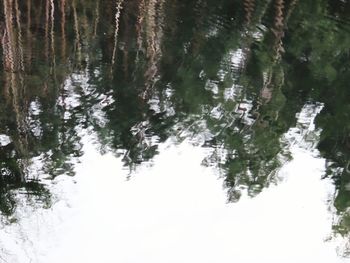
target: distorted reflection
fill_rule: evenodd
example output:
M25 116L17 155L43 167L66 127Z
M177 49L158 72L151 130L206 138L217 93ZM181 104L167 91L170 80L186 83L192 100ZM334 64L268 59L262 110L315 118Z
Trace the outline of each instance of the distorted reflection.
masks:
M0 32L1 39L0 154L0 209L2 222L9 223L17 221L17 207L50 208L56 201L52 186L59 177L75 176L76 166L87 152L83 150L86 136L93 136L94 147L102 154L111 153L122 161L125 177L131 180L139 167L155 165L154 158L159 155L161 146L168 143L178 145L185 141L208 150L201 161L202 165L215 169L222 176L227 202L239 202L242 196L256 197L270 186L280 184L280 171L292 160L295 141L311 152L318 151L317 158L326 160L325 169L319 177L331 185L334 195L326 204L333 212L332 239L340 239L344 242L339 251L339 256L348 256L350 252L350 197L350 124L349 88L350 4L346 1L321 1L317 2L289 0L254 1L202 0L177 1L161 0L102 1L62 0L3 0L1 5Z

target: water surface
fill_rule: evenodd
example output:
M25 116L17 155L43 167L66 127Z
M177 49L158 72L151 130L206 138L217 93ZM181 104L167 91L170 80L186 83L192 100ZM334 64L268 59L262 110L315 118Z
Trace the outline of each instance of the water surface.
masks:
M1 6L0 31L1 35L0 118L0 209L1 215L0 262L233 262L347 262L349 251L349 165L350 161L349 98L349 3L341 1L237 1L219 0L178 1L156 0L111 1L68 1L4 0Z

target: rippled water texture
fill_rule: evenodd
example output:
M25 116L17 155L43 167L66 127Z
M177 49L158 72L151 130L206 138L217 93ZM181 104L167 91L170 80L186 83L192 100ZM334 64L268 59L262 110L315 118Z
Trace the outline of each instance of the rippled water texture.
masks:
M0 8L1 62L0 93L0 262L22 263L87 262L189 262L218 263L233 262L349 262L350 238L350 141L349 90L350 4L346 1L272 1L200 0L194 1L140 0L73 1L57 0L2 0Z

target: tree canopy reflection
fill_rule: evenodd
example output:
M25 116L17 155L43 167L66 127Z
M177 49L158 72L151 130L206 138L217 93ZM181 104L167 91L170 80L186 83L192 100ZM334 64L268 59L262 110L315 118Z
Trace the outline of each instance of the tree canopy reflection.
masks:
M84 131L93 131L98 135L101 152L112 151L122 156L126 166L132 169L143 162L151 161L157 153L157 145L170 137L181 139L192 137L194 142L214 149L211 155L204 160L205 164L218 166L224 176L229 201L238 201L243 189L253 197L278 179L274 176L281 165L289 158L288 147L282 139L284 134L297 123L295 116L307 102L321 102L325 106L316 120L317 128L322 129L318 150L328 160L327 175L333 178L338 191L334 201L340 220L333 225L336 232L347 236L350 229L348 209L350 131L348 82L349 78L349 4L342 1L320 1L316 2L290 0L252 1L203 0L193 1L141 0L124 1L4 0L1 9L0 31L1 35L1 59L0 134L11 137L11 142L1 146L0 212L10 216L16 208L16 194L23 193L36 203L50 204L50 194L45 184L60 174L74 175L74 162L83 154L81 139Z

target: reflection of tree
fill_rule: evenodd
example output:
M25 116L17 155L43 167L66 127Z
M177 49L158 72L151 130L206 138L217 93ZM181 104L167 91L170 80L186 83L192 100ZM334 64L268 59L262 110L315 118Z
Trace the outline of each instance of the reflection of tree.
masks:
M350 205L348 195L349 173L347 167L350 156L349 137L349 126L350 120L348 115L349 107L348 100L349 96L348 81L350 77L348 63L350 38L346 32L349 30L348 15L348 5L339 1L330 2L321 0L317 5L300 2L294 14L295 18L291 20L290 29L285 38L286 56L288 63L286 74L290 75L287 87L287 97L296 96L295 86L300 88L294 101L298 100L304 100L308 97L324 103L324 108L317 118L316 123L322 130L318 148L323 156L327 159L327 175L333 178L337 189L334 204L339 218L334 222L334 231L344 236L348 236L350 228L348 210ZM345 254L349 253L349 249L345 248Z
M16 206L17 194L21 193L31 199L49 204L50 194L44 185L44 181L40 180L41 175L49 174L53 176L60 173L72 174L73 168L70 159L81 154L78 146L77 134L74 129L75 123L65 123L60 114L64 114L64 107L56 105L57 96L61 96L58 88L67 74L67 69L55 62L66 61L68 57L61 57L56 61L55 46L59 42L55 40L54 23L54 8L53 1L46 1L46 11L41 13L41 5L34 6L32 1L19 1L5 0L2 11L4 15L2 30L2 66L5 71L1 79L3 86L2 93L0 133L8 135L11 139L11 143L1 148L0 211L8 215L12 213ZM60 44L64 56L67 44L64 39ZM45 22L44 36L40 33L41 28L40 19ZM65 21L62 19L62 33L64 36ZM43 163L41 168L34 165ZM41 52L41 47L44 47L45 52ZM25 28L26 33L22 34ZM42 61L46 61L43 66Z
M1 28L2 37L3 67L6 71L3 77L5 99L2 110L0 131L10 136L13 142L3 148L2 156L1 197L2 203L0 210L8 214L14 212L17 190L23 187L27 193L34 193L39 198L49 198L49 194L40 178L51 178L64 173L73 176L74 158L81 155L80 131L92 125L99 136L101 143L122 151L125 156L125 162L131 166L152 158L156 152L157 141L166 139L157 131L163 124L162 114L154 114L147 104L146 93L153 86L157 79L161 48L163 7L165 1L145 1L142 8L142 1L118 2L115 10L115 1L100 2L75 0L69 3L65 0L55 1L19 1L5 0L2 11L5 15ZM132 44L138 27L140 46ZM5 117L6 105L13 113L13 118ZM95 113L100 112L107 117L106 123ZM35 171L31 170L31 166L36 163L42 165ZM139 27L133 25L136 17L140 19ZM94 20L94 28L89 27L89 19ZM26 41L23 41L22 30L26 30ZM134 6L140 6L138 15L134 11ZM113 21L116 23L114 31L110 29ZM136 66L127 62L139 60ZM72 97L77 97L78 103L71 102ZM119 51L123 51L123 56L116 56ZM92 83L84 83L89 77ZM109 99L116 102L111 105ZM105 16L101 17L101 11Z
M245 2L244 9L249 13L245 19L259 24L271 12L276 18L269 24L265 25L272 29L262 33L261 39L254 39L254 32L241 34L247 28L243 28L234 20L228 19L233 16L241 17L222 3L206 3L196 8L200 14L226 19L231 22L222 27L219 23L216 27L209 25L197 18L192 23L197 27L195 33L187 32L188 24L177 23L175 27L176 31L172 33L174 37L166 40L165 49L169 50L163 57L163 76L162 83L169 83L173 93L170 104L174 106L176 121L185 123L181 129L188 130L188 126L192 127L195 134L201 131L207 135L207 144L217 149L206 162L219 162L225 172L226 184L229 188L229 199L234 200L238 198L240 188L247 188L250 194L255 195L273 179L272 173L281 165L278 158L282 147L280 141L281 136L294 122L293 118L285 120L283 115L291 109L285 103L286 99L282 91L284 87L284 70L280 60L283 50L282 43L283 31L286 25L285 14L290 13L294 6L287 4L283 7L283 1L277 1L267 6L272 10L267 12L266 4L258 5L254 11L255 5L249 2ZM239 66L229 62L234 55L238 56ZM188 20L185 8L177 12L184 14ZM233 92L233 96L225 98L227 92ZM236 55L232 50L244 50ZM166 21L166 24L174 24L174 21ZM237 69L240 74L237 80ZM294 114L300 109L294 109Z
M190 1L184 5L175 2L149 1L116 2L118 7L112 9L117 13L109 13L105 15L112 21L117 17L114 31L101 22L101 28L96 31L108 32L106 39L115 40L108 43L103 40L100 44L104 61L110 61L111 53L114 66L113 78L109 78L105 71L105 67L102 63L100 74L90 74L91 83L99 87L105 86L103 93L110 93L115 103L104 108L108 121L102 128L97 122L94 129L99 131L101 142L109 144L112 148L124 150L126 164L135 164L151 159L156 152L157 143L176 133L182 133L192 129L193 133L209 130L207 143L216 148L224 147L226 154L220 157L217 151L210 159L218 161L221 157L221 165L226 175L226 183L230 190L232 201L241 187L246 187L253 196L274 179L271 175L281 164L277 158L282 148L280 141L281 136L294 122L294 115L300 108L303 103L298 101L297 105L287 104L283 91L285 84L284 67L280 60L284 50L282 43L285 28L295 6L295 2L274 1L254 4L246 2L244 6L223 1ZM232 50L243 49L243 56L239 79L234 65L229 62ZM259 32L263 35L259 40L255 38L255 25L265 20L269 15L275 18L265 24L268 30ZM225 99L225 92L233 86L238 87L236 97ZM241 25L243 20L248 20L251 32ZM243 10L250 12L245 19L239 14ZM213 116L215 111L220 112L220 117ZM130 27L132 21L136 21L135 27ZM168 129L173 123L177 123L173 129ZM122 50L123 56L115 55ZM224 22L215 22L218 17ZM196 11L196 17L190 14ZM220 71L225 75L221 79ZM135 65L128 61L136 61ZM244 103L248 104L246 109Z
M1 128L2 132L9 133L13 141L10 146L2 147L1 155L0 196L1 201L0 210L7 215L13 213L15 206L15 198L12 189L25 188L28 194L33 194L38 196L40 192L44 193L44 188L41 184L34 180L27 178L28 169L29 149L28 127L26 117L28 102L26 98L27 92L27 87L24 79L23 72L25 69L24 65L22 31L20 22L21 18L18 3L18 1L5 0L3 3L4 23L2 42L4 76L3 80L4 88L2 92L5 99L2 104L2 110L3 116L8 116L10 111L12 118L4 118L1 123Z
M96 32L108 32L106 39L97 44L103 56L100 74L90 74L91 82L98 87L105 86L97 92L110 95L115 102L103 108L109 121L104 125L94 124L102 142L115 149L123 149L126 164L133 165L149 160L156 154L157 143L174 134L203 134L205 143L217 150L206 161L210 163L217 162L223 170L230 200L238 200L241 188L246 189L253 197L275 180L274 173L281 164L279 156L283 148L281 141L282 134L295 124L295 114L310 97L325 103L325 108L318 119L318 123L323 129L319 148L335 167L345 167L349 159L347 144L348 131L344 124L347 119L347 90L345 85L348 75L344 73L340 79L336 71L346 72L348 39L338 32L339 21L332 21L325 17L326 2L319 3L317 12L313 12L315 6L309 3L276 0L263 2L249 1L239 4L226 1L188 1L184 6L180 2L144 1L123 2L117 31L113 30L101 21ZM344 172L335 177L340 190L335 204L341 215L347 208L346 188L348 183ZM123 54L115 57L113 77L109 78L108 63L113 59L114 50ZM230 60L236 50L242 50L241 64L236 65ZM118 9L105 15L112 22ZM93 105L98 101L88 98L85 105ZM112 41L118 32L118 43ZM232 92L232 96L225 97L227 92ZM336 10L338 16L343 11ZM334 45L339 48L334 52Z
M114 22L114 31L105 21L100 23L96 31L108 32L105 38L100 38L95 47L101 51L102 59L97 61L99 72L89 72L90 83L97 88L95 100L91 95L86 101L87 105L102 104L102 113L106 116L107 122L94 121L92 113L88 116L102 144L124 155L125 164L131 166L151 159L157 153L157 144L166 138L162 133L166 125L162 114L155 114L147 102L155 84L158 80L161 54L162 34L165 1L117 1L112 4L114 12L105 14L105 19ZM112 70L108 69L111 64ZM99 6L104 9L104 6Z
M125 164L131 167L152 159L157 152L157 144L174 135L180 140L185 136L200 137L202 143L213 148L213 153L205 161L209 164L216 164L222 169L231 202L239 199L241 189L245 189L253 197L275 180L274 174L281 164L280 156L284 146L280 138L295 122L295 115L307 100L321 101L326 105L317 120L317 125L322 128L321 140L318 148L329 161L328 173L333 177L338 189L335 204L341 219L333 228L343 235L348 235L350 229L348 207L350 145L349 108L348 104L349 56L348 20L349 4L339 1L314 3L291 0L256 1L252 0L238 1L211 0L175 1L156 0L106 1L59 0L35 1L4 0L1 7L2 16L0 24L3 75L0 80L3 85L0 108L0 133L9 135L13 142L1 148L0 210L9 215L14 210L16 189L24 189L29 193L49 199L49 194L40 180L27 171L37 157L44 163L38 174L49 174L51 178L63 173L74 175L73 159L81 155L80 133L82 129L93 127L104 150L108 148L124 156Z

